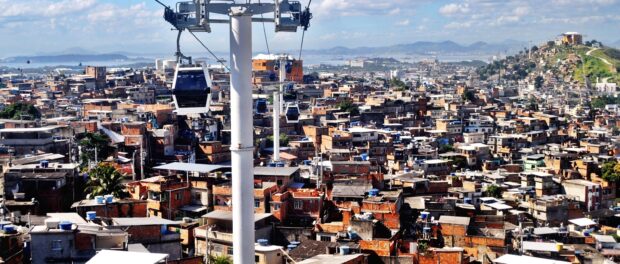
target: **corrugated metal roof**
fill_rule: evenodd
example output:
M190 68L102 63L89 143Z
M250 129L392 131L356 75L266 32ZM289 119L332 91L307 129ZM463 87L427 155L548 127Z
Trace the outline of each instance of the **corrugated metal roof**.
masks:
M203 218L212 219L223 220L232 221L233 215L232 211L228 211L217 210L210 212L202 216ZM254 216L254 222L259 221L269 217L273 215L270 213L255 213Z
M297 172L300 169L297 167L255 167L254 170L254 175L263 176L290 176Z
M138 226L159 225L166 225L179 224L179 222L155 217L127 217L123 218L112 218L114 225L119 226Z
M160 263L168 258L168 254L153 253L137 252L124 251L110 250L102 250L87 262L87 264L98 264L121 263L144 264L153 264Z
M465 217L453 216L441 215L439 219L439 223L444 224L466 225L469 225L471 218L469 217Z
M527 251L531 251L550 252L559 252L558 248L556 244L556 243L543 242L525 241L523 243L523 249Z
M507 254L493 260L494 263L499 264L521 264L525 263L548 264L570 264L570 262L554 260L528 256L523 256L508 254Z
M153 169L163 170L167 170L182 171L191 172L208 173L220 169L224 168L228 168L231 166L204 164L188 163L175 162L155 167Z

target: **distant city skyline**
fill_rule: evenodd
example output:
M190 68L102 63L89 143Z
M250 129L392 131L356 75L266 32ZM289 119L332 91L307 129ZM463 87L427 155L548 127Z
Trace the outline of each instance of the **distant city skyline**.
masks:
M351 47L372 46L384 46L422 41L438 41L449 40L464 44L482 41L493 43L511 39L536 43L551 39L565 31L577 31L583 33L586 39L596 39L606 44L616 44L620 39L620 0L577 0L517 1L468 0L462 1L400 0L384 1L362 0L313 0L311 7L314 17L309 30L306 34L305 49L321 49L339 46ZM64 0L60 1L44 0L0 0L0 33L3 37L0 43L0 57L54 53L75 47L100 53L106 53L120 51L138 53L174 53L175 33L162 18L163 8L153 1L119 0ZM273 24L266 23L269 46L275 51L299 49L301 34L274 33ZM229 35L225 25L215 25L211 34L197 34L212 50L227 51ZM262 24L254 23L254 51L266 51ZM199 51L203 49L187 33L181 45L186 51ZM172 7L177 1L163 0ZM308 0L302 0L302 5L308 4Z

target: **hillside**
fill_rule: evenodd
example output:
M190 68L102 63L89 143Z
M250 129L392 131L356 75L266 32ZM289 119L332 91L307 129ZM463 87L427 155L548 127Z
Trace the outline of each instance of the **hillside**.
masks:
M517 54L489 64L478 69L478 72L483 80L492 77L497 78L501 68L502 79L513 80L522 80L527 78L534 79L535 77L550 73L559 81L583 84L586 78L590 84L605 80L620 84L620 50L609 47L593 47L582 45L573 46L555 45L552 41L540 47L533 46L531 50L521 51Z

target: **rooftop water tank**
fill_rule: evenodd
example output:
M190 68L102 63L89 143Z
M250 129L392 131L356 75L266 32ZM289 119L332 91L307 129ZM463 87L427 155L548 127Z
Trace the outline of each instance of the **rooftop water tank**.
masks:
M8 234L12 234L16 232L16 227L13 225L4 225L2 230L6 233Z
M298 246L296 245L290 244L287 246L287 250L289 251L294 249Z
M112 203L113 201L114 196L112 195L106 195L104 196L106 203Z
M95 200L97 204L103 204L104 202L104 197L102 196L95 196Z
M429 212L421 212L421 218L424 220L428 219L430 214Z
M258 239L257 241L259 245L263 246L267 246L269 245L269 241L266 239Z
M89 211L87 212L86 213L86 220L91 221L96 219L96 212L94 211Z
M341 246L340 249L340 254L343 255L348 255L350 250L349 246Z
M2 230L4 226L13 224L9 221L0 221L0 230Z
M41 160L43 161L40 161L40 167L43 168L48 168L49 166L49 161L45 160Z
M369 190L369 197L373 197L378 196L379 192L379 190L377 189L373 189L375 188Z
M63 221L59 223L59 229L66 231L67 231L71 230L72 224L71 222L67 221Z

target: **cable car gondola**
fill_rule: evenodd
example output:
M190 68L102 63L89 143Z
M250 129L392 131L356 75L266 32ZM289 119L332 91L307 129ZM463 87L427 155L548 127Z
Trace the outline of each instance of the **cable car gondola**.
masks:
M298 123L299 121L300 113L298 105L294 103L287 103L286 110L286 117L287 123L291 124L294 123Z
M260 98L256 100L254 109L256 114L262 114L267 112L267 100L263 98Z
M212 85L208 70L205 65L187 65L177 64L174 77L172 92L177 115L200 114L208 114L211 101L211 93L210 89Z

